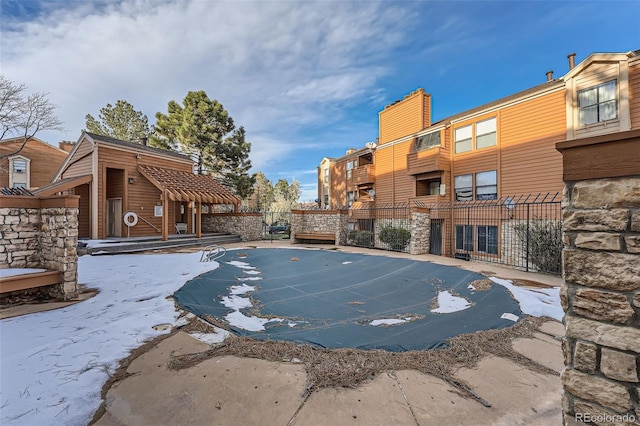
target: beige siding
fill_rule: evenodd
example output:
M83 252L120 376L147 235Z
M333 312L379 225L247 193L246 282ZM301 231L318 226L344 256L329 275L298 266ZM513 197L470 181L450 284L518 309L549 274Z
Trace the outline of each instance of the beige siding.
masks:
M87 139L83 139L78 146L76 150L68 161L65 169L61 175L61 178L66 178L85 175L92 174L92 157L91 153L93 147L91 142Z

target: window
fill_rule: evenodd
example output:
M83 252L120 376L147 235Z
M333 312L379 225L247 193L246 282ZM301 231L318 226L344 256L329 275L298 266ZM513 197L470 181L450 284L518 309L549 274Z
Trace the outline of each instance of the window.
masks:
M163 206L154 206L154 217L162 217L163 215Z
M355 165L355 161L348 161L346 164L346 172L347 178L351 178L352 174L352 169L353 169Z
M356 194L358 193L355 191L350 191L348 192L347 193L347 207L351 207L351 206L357 199Z
M13 159L12 162L13 164L12 168L13 172L18 173L26 173L27 169L27 161L23 159Z
M441 178L435 179L416 179L416 196L420 196L439 195L440 190Z
M323 196L324 200L323 200L325 208L329 208L329 196L330 195L326 194Z
M477 251L492 254L498 254L498 226L486 226L482 225L477 227Z
M324 183L329 183L329 170L330 169L326 168L324 170Z
M496 118L493 118L476 123L476 149L479 149L487 147L496 145Z
M454 179L455 201L469 201L473 199L473 190L472 177L471 173L466 175L455 176Z
M484 172L476 173L476 200L484 200L497 199L497 171L488 171Z
M456 225L455 230L456 237L455 244L455 250L473 251L473 226L469 225Z
M455 152L458 153L470 151L472 150L472 125L467 126L455 129Z
M415 142L415 150L416 152L440 146L441 145L440 138L440 131L437 131L418 137Z
M22 183L16 182L17 183L13 183L12 187L15 188L27 188L26 183Z
M617 80L611 80L611 81L582 90L578 91L579 125L588 125L617 118Z

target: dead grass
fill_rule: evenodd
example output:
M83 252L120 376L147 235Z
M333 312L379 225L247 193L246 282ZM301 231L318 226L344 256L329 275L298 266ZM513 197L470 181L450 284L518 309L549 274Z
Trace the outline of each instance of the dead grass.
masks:
M524 356L513 349L512 342L515 338L531 337L545 320L540 318L528 317L512 327L498 330L489 330L455 337L447 341L446 347L434 350L398 352L390 352L381 350L335 349L324 349L302 344L279 341L259 341L246 337L231 336L221 343L204 352L174 356L170 359L168 367L175 370L188 368L213 357L230 355L240 357L256 358L274 362L301 362L305 367L307 378L306 394L321 388L332 387L356 388L360 383L371 379L383 372L411 369L438 377L453 386L460 394L474 399L485 405L490 405L471 390L468 385L454 376L459 368L473 368L485 355L493 355L507 358L533 371L554 375L558 373Z
M492 286L493 284L491 280L487 279L479 279L481 280L476 280L469 283L469 285L473 286L474 287L476 291L485 291L489 290Z

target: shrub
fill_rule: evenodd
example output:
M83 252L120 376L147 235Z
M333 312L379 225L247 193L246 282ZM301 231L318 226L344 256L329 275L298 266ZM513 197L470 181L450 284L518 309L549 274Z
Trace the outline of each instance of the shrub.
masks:
M373 247L373 232L368 231L364 230L351 230L348 235L348 238L351 244L361 247Z
M547 220L535 218L529 222L528 235L527 232L527 223L515 224L514 229L521 243L524 256L526 256L527 238L529 242L528 254L529 254L527 261L533 263L540 271L555 273L561 273L562 267L562 251L563 247L562 238L562 225L560 220Z
M382 242L389 244L393 250L402 251L406 246L409 242L411 235L410 231L402 228L397 228L390 226L385 226L380 229L379 238Z

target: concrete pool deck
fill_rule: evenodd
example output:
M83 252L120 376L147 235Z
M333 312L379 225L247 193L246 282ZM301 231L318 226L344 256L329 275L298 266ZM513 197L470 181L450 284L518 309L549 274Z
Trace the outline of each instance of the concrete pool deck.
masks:
M171 356L204 352L210 347L181 331L153 345L129 364L126 377L114 383L107 393L104 414L95 424L103 426L114 425L334 425L338 424L369 425L429 425L433 424L530 425L560 424L562 387L558 376L534 372L508 359L492 356L485 356L474 369L459 369L455 376L468 383L474 392L492 405L488 408L474 400L460 396L455 389L440 379L414 370L386 371L354 389L328 388L317 390L305 398L306 373L302 364L269 361L229 356L214 357L186 369L175 371L166 368ZM553 286L561 285L560 277L522 272L497 266L429 255L412 256L406 254L339 246L305 245L292 245L287 241L226 244L227 249L244 247L335 248L345 251L432 261L479 272L488 271L499 277ZM519 352L559 373L564 367L560 339L564 334L564 326L559 322L550 320L544 323L531 339L515 339L513 346Z

